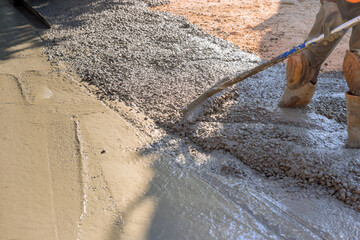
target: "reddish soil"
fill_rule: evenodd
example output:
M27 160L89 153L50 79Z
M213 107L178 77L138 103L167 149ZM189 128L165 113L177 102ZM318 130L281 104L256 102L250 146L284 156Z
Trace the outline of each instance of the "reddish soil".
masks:
M280 54L303 42L311 28L320 5L319 1L309 0L245 0L241 1L235 0L171 0L170 4L160 6L152 9L157 10L170 12L174 14L185 16L191 23L195 24L205 31L211 34L226 40L246 51L258 53L262 58L267 60ZM349 35L348 33L323 66L323 70L327 71L334 70L341 70L343 58L346 50L348 47Z

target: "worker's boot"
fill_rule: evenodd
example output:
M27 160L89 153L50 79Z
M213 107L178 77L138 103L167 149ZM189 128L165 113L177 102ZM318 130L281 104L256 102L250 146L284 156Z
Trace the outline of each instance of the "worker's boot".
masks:
M344 73L349 89L349 90L346 94L347 118L348 142L348 147L356 148L360 148L360 68L359 57L353 53L349 51L347 51L344 61L343 69Z
M317 82L317 78L320 68L320 66L316 68L311 68L309 61L304 53L299 53L289 58L287 65L286 71L287 81L287 87L279 103L279 107L287 108L304 107L309 104L314 94L316 87Z

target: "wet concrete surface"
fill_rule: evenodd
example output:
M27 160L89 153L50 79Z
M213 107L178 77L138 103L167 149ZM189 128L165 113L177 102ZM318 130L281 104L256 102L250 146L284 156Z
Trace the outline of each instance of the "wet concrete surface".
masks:
M148 194L158 197L157 209L154 214L154 219L149 231L149 239L202 239L206 238L217 239L325 239L352 238L359 234L359 214L351 210L329 195L319 186L296 186L296 181L291 178L286 178L287 186L277 180L259 176L258 172L247 166L231 154L221 150L205 153L198 146L187 143L183 138L166 135L156 142L142 149L142 155L149 156L155 155L157 160L152 164L157 173L151 181ZM175 160L176 165L172 164Z
M278 65L239 84L212 102L195 124L181 123L180 111L183 107L222 77L240 71L247 70L262 61L257 56L240 51L224 41L202 32L183 18L166 13L149 11L144 3L134 1L89 1L80 5L75 1L50 2L30 1L36 8L57 26L45 35L49 59L65 60L78 72L83 79L98 88L97 93L102 98L124 101L128 105L144 112L162 126L182 136L186 135L205 150L225 149L253 168L268 176L277 178L292 177L298 180L299 184L318 184L327 189L333 195L356 209L360 209L359 163L360 159L359 150L345 149L346 137L346 123L344 93L347 89L341 73L325 73L320 75L318 90L310 106L304 109L287 110L278 108L277 104L285 86L285 71L283 65Z
M9 26L11 30L4 28L0 33L4 37L0 61L0 85L3 93L0 98L1 118L1 146L6 146L1 152L1 195L7 197L0 200L0 238L20 238L24 236L53 239L205 239L285 239L359 239L359 214L329 195L322 186L314 184L299 184L299 179L279 174L277 178L268 178L250 168L236 157L232 148L207 151L214 148L199 147L183 137L164 131L129 101L129 106L111 101L98 101L88 90L96 91L96 87L78 83L79 79L64 62L56 61L51 65L46 60L40 49L40 40L31 26L18 27L25 22L12 11L1 26ZM225 94L227 107L217 114L213 106L199 119L199 123L186 126L186 134L198 129L208 129L210 136L224 128L219 126L228 121L236 123L228 108L241 103L241 94L251 92L251 83L242 93L232 92ZM291 118L295 115L292 111L285 116L300 124L329 126L304 110L302 120ZM248 123L260 134L263 130L262 126L274 120L275 116L270 114L274 100L270 101L259 117L268 115L269 120L251 124L251 117ZM245 118L254 111L247 111L236 113ZM63 45L59 44L47 49L50 59L52 50ZM335 139L328 149L335 149L339 142ZM260 95L270 99L273 95L262 91ZM194 140L202 138L201 131L196 131ZM218 126L214 127L212 118L215 113ZM320 112L326 110L326 105L319 105ZM0 11L6 10L0 0ZM44 7L52 1L42 1ZM251 56L254 62L259 61L255 56ZM285 125L291 120L282 120ZM9 21L12 17L20 21ZM171 101L160 98L161 102ZM337 92L333 96L341 98ZM343 87L336 85L341 92ZM187 96L186 102L193 96ZM225 102L221 99L214 102Z
M360 155L359 150L345 148L347 139L344 92L345 86L339 79L329 74L324 74L319 78L320 83L316 94L311 105L304 109L279 109L277 105L282 89L272 82L279 74L269 71L258 76L261 83L257 86L246 82L237 86L240 95L231 102L227 102L225 106L215 107L215 111L205 114L197 124L191 125L188 131L193 133L191 137L197 143L206 149L226 149L250 166L267 176L279 179L286 177L292 177L299 180L299 184L321 185L325 187L331 195L359 209L359 163Z

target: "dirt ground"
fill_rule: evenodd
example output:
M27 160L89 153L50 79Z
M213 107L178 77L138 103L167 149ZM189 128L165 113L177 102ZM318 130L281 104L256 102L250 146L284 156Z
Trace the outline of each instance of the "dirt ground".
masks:
M271 0L267 1L259 0L247 0L243 1L229 0L200 0L196 1L188 0L171 0L170 4L158 6L153 8L154 10L170 12L174 14L184 16L192 23L198 26L206 32L228 41L243 50L250 52L254 52L264 59L268 60L302 43L306 37L311 28L320 5L319 1L313 0ZM345 52L348 48L349 34L347 34L337 48L324 64L321 70L328 71L342 69L342 63Z

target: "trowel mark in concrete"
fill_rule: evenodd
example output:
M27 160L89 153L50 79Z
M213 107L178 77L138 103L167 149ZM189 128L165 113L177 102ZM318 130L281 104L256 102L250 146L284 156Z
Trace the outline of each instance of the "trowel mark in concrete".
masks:
M94 144L93 140L89 134L91 132L98 130L89 128L89 119L103 111L108 111L106 107L102 106L101 110L94 113L83 113L73 117L76 137L77 153L79 157L80 179L82 186L82 210L78 222L78 235L77 239L104 239L104 236L117 232L122 231L123 223L122 216L115 201L114 196L105 178L104 170L102 168L99 161L100 157L97 153L101 153L93 150L100 144ZM109 120L108 115L103 112L99 114L105 117L102 122L104 123ZM103 105L98 102L95 103L99 106ZM99 227L95 232L94 227ZM104 136L108 136L106 133ZM90 148L87 146L93 146Z
M87 163L87 155L85 151L86 146L84 146L84 142L81 139L81 131L79 119L74 121L75 131L75 138L77 145L77 152L79 156L79 168L81 172L80 174L81 178L80 181L82 185L82 210L78 223L78 240L81 239L82 229L82 225L87 213L87 203L88 201L87 196L89 177L89 175Z
M7 104L19 103L23 103L26 98L23 92L23 89L20 83L18 78L13 75L7 74L0 74L0 84L1 98L2 102L6 103Z
M46 72L38 71L27 71L19 74L18 83L19 81L19 87L21 88L21 92L27 104L34 104L42 100L46 99L50 99L53 95L53 93L51 89L47 86L48 84L46 77L45 78ZM33 81L33 79L36 79L36 85Z

